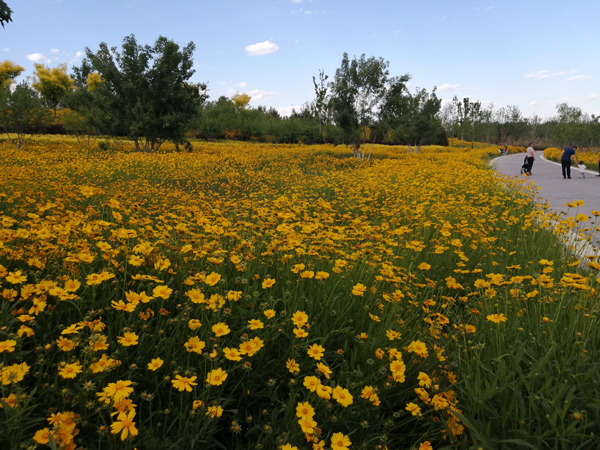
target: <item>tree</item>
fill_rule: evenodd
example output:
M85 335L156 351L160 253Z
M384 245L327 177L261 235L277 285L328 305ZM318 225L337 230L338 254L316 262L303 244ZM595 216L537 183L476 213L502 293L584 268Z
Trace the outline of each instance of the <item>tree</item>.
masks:
M53 111L54 115L54 122L57 123L57 109L61 104L61 102L69 91L74 88L74 81L67 73L67 68L66 64L62 64L55 68L51 69L41 64L35 64L36 71L35 74L36 79L32 85L39 93Z
M8 6L4 0L0 0L0 24L4 28L5 23L11 22L12 20L12 11Z
M581 109L577 107L571 107L565 102L556 106L558 117L558 121L552 133L552 139L555 144L561 146L573 145L577 143L581 136L582 128L582 123L583 113Z
M456 105L458 117L459 128L461 135L461 140L464 141L465 134L471 132L471 146L473 147L475 139L475 124L480 120L481 114L481 101L472 102L468 97L463 98L461 103L456 96L452 100Z
M6 60L0 63L0 88L8 87L24 70L24 68L10 61Z
M8 86L0 89L0 126L4 131L9 139L17 149L20 149L26 141L27 135L38 131L46 127L48 112L43 106L35 90L24 82L22 82L12 89Z
M364 54L358 59L354 58L350 61L347 53L344 53L341 65L336 71L334 79L330 86L331 90L331 104L334 120L337 126L343 130L345 141L351 148L355 157L364 159L366 142L371 136L371 128L377 119L389 85L389 62L375 57L366 58ZM371 159L369 154L367 159ZM362 152L360 149L362 143Z
M237 93L232 97L232 101L234 105L235 105L237 110L244 110L248 107L247 106L251 100L251 96L245 93Z
M101 42L99 51L95 53L86 47L86 57L79 68L75 68L78 89L85 90L85 95L103 111L100 123L102 130L113 135L126 135L133 139L137 150L150 152L157 151L165 140L183 142L185 133L197 114L197 108L207 97L206 84L193 84L188 81L194 73L192 55L195 48L193 41L181 49L179 45L161 35L152 47L138 45L134 36L130 35L124 39L121 52L115 47L111 48ZM88 85L88 76L97 72L101 81L95 84L93 91Z
M323 70L319 70L319 83L313 75L313 82L315 94L315 99L313 103L313 115L317 118L319 125L319 130L324 142L326 139L326 128L329 122L330 116L330 110L328 102L328 90L327 81L328 77Z

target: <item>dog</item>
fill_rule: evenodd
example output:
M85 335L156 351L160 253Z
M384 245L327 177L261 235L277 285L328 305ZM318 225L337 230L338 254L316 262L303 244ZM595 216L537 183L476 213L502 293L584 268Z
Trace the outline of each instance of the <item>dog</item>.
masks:
M579 174L579 178L585 178L585 174L586 166L583 164L579 164L578 166Z

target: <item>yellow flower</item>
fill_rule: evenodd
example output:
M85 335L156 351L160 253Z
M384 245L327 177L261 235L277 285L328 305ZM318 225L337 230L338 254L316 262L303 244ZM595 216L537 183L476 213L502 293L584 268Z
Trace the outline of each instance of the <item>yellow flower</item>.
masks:
M311 418L315 415L314 409L310 404L309 402L298 402L296 409L296 416L299 418Z
M476 331L476 327L472 325L467 324L464 328L465 328L465 332L470 333L475 333Z
M260 329L264 328L264 325L260 320L254 319L248 321L249 327L252 330Z
M196 386L198 384L194 381L197 379L197 376L187 377L183 377L179 375L176 375L174 380L171 380L173 387L181 392L185 391L192 392L192 386Z
M351 444L351 442L348 436L347 436L342 433L338 432L339 433L334 433L331 438L331 446L332 450L348 450L348 448Z
M497 324L508 320L507 317L505 317L503 313L497 313L499 314L495 314L487 315L486 318L489 321Z
M327 365L326 365L322 363L317 363L317 370L323 374L327 379L329 379L332 372Z
M307 324L308 320L308 315L303 311L296 311L292 316L291 320L293 324L297 327L303 327Z
M428 351L426 345L426 344L419 340L415 340L410 343L407 348L406 348L408 352L412 352L425 359L428 355Z
M265 289L272 287L275 283L276 282L275 280L270 278L266 278L262 283L262 288Z
M406 407L404 408L408 411L414 416L419 416L421 412L421 410L419 406L414 403L410 402L412 403L407 403Z
M296 359L288 359L286 363L286 367L289 371L289 372L293 374L294 373L300 372L300 368L298 364L295 360Z
M202 325L200 321L196 319L190 319L188 323L188 328L192 329L190 330L195 330L201 327Z
M134 346L138 344L138 341L139 337L136 333L130 332L125 332L123 336L118 336L117 341L123 346Z
M276 314L274 310L272 309L268 309L264 311L263 314L269 319L273 318Z
M33 439L37 444L44 445L49 443L49 441L51 433L49 429L50 428L43 428L43 429L36 431L35 435L34 435Z
M149 370L154 371L155 371L163 365L164 361L160 358L155 358L151 360L151 361L147 366Z
M225 347L224 349L223 347L223 352L226 359L233 361L239 361L242 359L240 355L240 351L238 349L234 348Z
M76 362L77 363L67 364L65 365L59 369L59 374L62 378L67 379L71 379L75 378L78 374L82 372L83 368L83 367L80 363Z
M135 426L135 422L133 422L133 417L134 419L136 413L135 410L132 410L128 413L120 413L118 417L118 421L113 422L111 425L111 433L116 434L121 433L121 440L127 439L128 435L135 436L139 433Z
M336 400L340 404L344 407L350 406L353 402L353 397L348 390L338 385L333 390L332 394L332 398Z
M217 337L223 336L229 334L231 330L230 329L225 323L221 322L215 324L210 328Z
M210 286L214 286L215 285L220 281L221 277L221 275L217 273L213 272L211 272L204 280L204 282Z
M356 296L363 296L367 289L363 284L359 283L352 287L352 294Z
M184 343L184 347L185 347L187 352L194 352L198 354L202 354L202 350L206 347L206 343L205 342L200 340L197 336L194 336L190 338Z
M28 278L24 275L22 275L22 271L18 270L14 272L9 272L5 279L10 283L13 284L19 284L25 282Z
M210 415L211 418L220 417L222 416L223 412L223 408L220 406L211 406L207 408L207 410L206 415Z
M15 349L17 342L14 340L7 340L3 341L0 341L0 353L5 352L13 352Z
M214 386L220 386L226 380L228 376L227 372L226 372L220 368L212 370L208 374L206 380L207 383Z
M313 344L308 348L307 353L310 357L318 361L320 360L323 355L324 357L324 347L318 344Z
M314 376L306 376L304 379L303 383L304 387L311 391L311 392L315 392L317 388L320 383L318 378Z
M165 285L161 285L156 287L153 289L153 297L155 298L159 298L168 299L170 296L173 290Z
M419 445L419 450L433 450L433 448L430 443L429 441L425 441Z

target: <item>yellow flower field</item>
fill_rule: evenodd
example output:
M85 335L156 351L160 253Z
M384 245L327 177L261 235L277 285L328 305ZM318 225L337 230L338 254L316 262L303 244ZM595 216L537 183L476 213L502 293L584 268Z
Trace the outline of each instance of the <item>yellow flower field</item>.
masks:
M561 322L557 314L567 296L578 305L574 340L586 341L592 333L583 314L596 318L597 280L576 266L559 273L565 254L558 238L543 230L547 214L533 205L532 195L519 179L502 179L487 167L485 157L498 149L425 148L417 155L398 147L377 147L370 163L351 158L346 148L327 146L280 146L234 142L194 144L195 152L150 154L121 151L88 151L68 139L45 139L19 151L1 143L0 214L0 406L0 423L13 448L36 444L69 448L211 448L304 449L461 447L476 438L480 414L467 387L473 374L467 365L481 357L477 345L500 346L499 330L520 330L531 319L549 329ZM573 429L586 435L585 422L580 420Z

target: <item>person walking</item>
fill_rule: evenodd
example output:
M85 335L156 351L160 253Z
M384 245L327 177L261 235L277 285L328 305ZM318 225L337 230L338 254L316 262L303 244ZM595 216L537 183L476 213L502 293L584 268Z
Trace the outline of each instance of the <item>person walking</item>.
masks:
M535 159L535 151L533 147L533 142L529 142L529 143L528 147L526 151L527 157L527 166L526 173L529 177L531 174L532 167Z
M573 157L576 165L579 165L575 152L579 148L576 146L572 146L574 147L565 148L561 154L560 158L562 169L563 179L571 179L571 175L570 171L571 165L571 157Z

